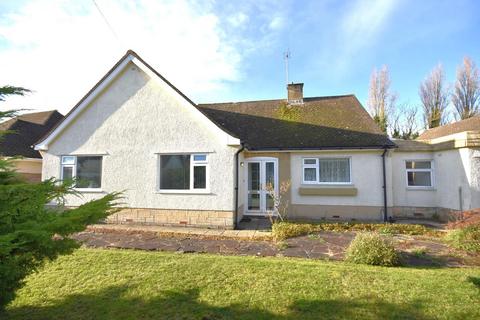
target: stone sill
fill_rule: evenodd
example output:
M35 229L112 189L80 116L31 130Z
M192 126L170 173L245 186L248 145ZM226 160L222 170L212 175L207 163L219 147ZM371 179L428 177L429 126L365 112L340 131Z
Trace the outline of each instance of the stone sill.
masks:
M299 194L303 196L357 196L358 192L357 188L351 187L299 187Z

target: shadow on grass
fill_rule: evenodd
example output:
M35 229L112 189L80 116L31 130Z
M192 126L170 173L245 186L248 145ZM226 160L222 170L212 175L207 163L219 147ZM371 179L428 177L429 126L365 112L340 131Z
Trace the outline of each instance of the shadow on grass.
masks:
M476 277L470 276L467 279L467 281L472 283L473 284L480 290L480 277Z
M430 319L422 313L422 303L418 301L410 304L404 303L400 304L379 300L374 297L366 297L355 300L342 299L334 300L297 300L291 305L286 307L281 315L250 305L234 304L226 306L213 306L201 301L198 288L181 292L163 291L159 290L158 294L146 299L134 297L136 289L135 287L111 287L99 292L85 295L73 295L59 301L55 301L49 306L25 306L8 309L7 319L199 319L204 320L227 319L276 319L280 320L295 319L423 319Z

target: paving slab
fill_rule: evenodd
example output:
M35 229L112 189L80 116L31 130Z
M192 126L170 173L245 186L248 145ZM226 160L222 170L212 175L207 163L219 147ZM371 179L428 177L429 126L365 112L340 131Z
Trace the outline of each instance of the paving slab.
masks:
M272 241L265 241L255 237L258 233L254 230L204 230L201 237L187 233L157 232L158 228L151 228L143 229L139 232L135 232L130 228L115 228L115 233L110 229L92 229L75 234L73 238L81 242L86 246L100 248L118 248L167 251L181 253L211 253L231 255L270 256L292 257L314 259L343 260L346 249L355 236L354 232L320 232L306 236L301 236L276 243ZM455 267L469 265L480 265L480 256L471 256L454 251L445 244L438 240L427 240L410 236L393 236L393 241L396 248L400 253L403 261L408 265L417 266L442 266Z
M262 231L256 230L236 230L214 229L201 228L183 227L161 226L135 225L98 224L88 226L87 231L106 233L110 232L127 233L171 234L173 236L178 236L182 237L186 235L205 237L211 237L241 239L256 239L265 240L271 238L271 232L263 230Z

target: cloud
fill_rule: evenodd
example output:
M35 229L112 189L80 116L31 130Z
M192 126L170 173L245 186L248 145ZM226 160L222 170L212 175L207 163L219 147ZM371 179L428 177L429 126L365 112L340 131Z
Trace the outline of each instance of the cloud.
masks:
M135 50L160 72L188 95L195 99L223 89L226 83L239 80L241 76L242 51L220 27L219 18L208 3L200 7L185 0L155 2L144 0L134 1L96 0L118 38L111 31L91 1L80 2L39 0L29 2L16 9L0 16L0 85L9 84L30 88L35 92L27 97L9 99L2 107L24 107L44 110L55 108L66 113L98 80L128 48ZM233 23L246 23L248 17L237 15Z
M239 12L228 17L227 19L230 24L234 27L236 27L236 28L245 26L245 24L249 21L249 17L244 13L243 12Z
M276 16L271 20L269 24L269 28L272 30L279 30L284 27L285 21L283 17L281 16Z
M363 50L373 47L379 37L385 29L390 18L393 14L399 3L397 0L357 0L350 3L340 21L338 33L338 43L339 49L335 56L335 61L337 72L342 73L348 70L348 68L354 61L357 54Z

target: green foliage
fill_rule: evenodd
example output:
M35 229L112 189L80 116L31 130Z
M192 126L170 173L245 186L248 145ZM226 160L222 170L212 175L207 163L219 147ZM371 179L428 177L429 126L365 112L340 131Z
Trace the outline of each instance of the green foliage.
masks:
M376 115L375 114L373 118L381 130L382 132L387 133L387 118L384 114L383 116Z
M449 230L445 240L452 246L459 249L474 253L480 253L480 224L475 225L470 225L464 228L458 229Z
M425 236L441 237L443 233L433 230L421 225L401 224L383 224L379 223L375 224L357 223L351 223L347 222L343 223L306 223L284 222L277 222L272 225L272 232L274 239L279 240L300 236L322 231L344 232L349 231L369 231L388 234L426 235Z
M16 290L23 286L23 281L25 277L43 265L46 259L55 259L60 255L69 253L79 245L67 236L73 233L83 230L89 224L94 223L114 212L113 206L119 197L117 193L109 194L101 199L89 202L75 209L60 211L48 206L51 202L61 202L65 196L75 194L72 183L61 183L53 179L35 184L23 183L16 173L11 159L0 159L0 312L15 296ZM0 100L7 94L22 94L26 89L9 87L6 92L4 86L0 91ZM0 113L0 118L13 115L13 112Z
M12 158L8 159L0 157L0 185L4 185L18 183L22 182L22 178L20 176L15 170L15 166Z
M69 253L79 245L73 240L67 237L71 234L82 230L89 224L94 223L112 213L112 207L119 194L109 194L99 200L91 201L75 209L60 212L46 206L50 201L61 198L64 194L72 193L70 185L59 185L53 180L48 180L38 184L20 184L0 185L0 293L0 307L4 306L14 298L15 291L23 285L23 279L29 274L34 271L44 263L45 259L54 259L59 255Z
M358 264L363 264L383 266L395 266L399 264L399 257L391 241L386 239L378 234L369 232L370 233L359 233L350 244L346 251L345 261Z
M5 86L0 87L0 101L4 101L6 96L13 95L18 95L22 96L26 94L31 92L31 90L22 87L18 87L7 85ZM1 120L1 115L0 118Z

